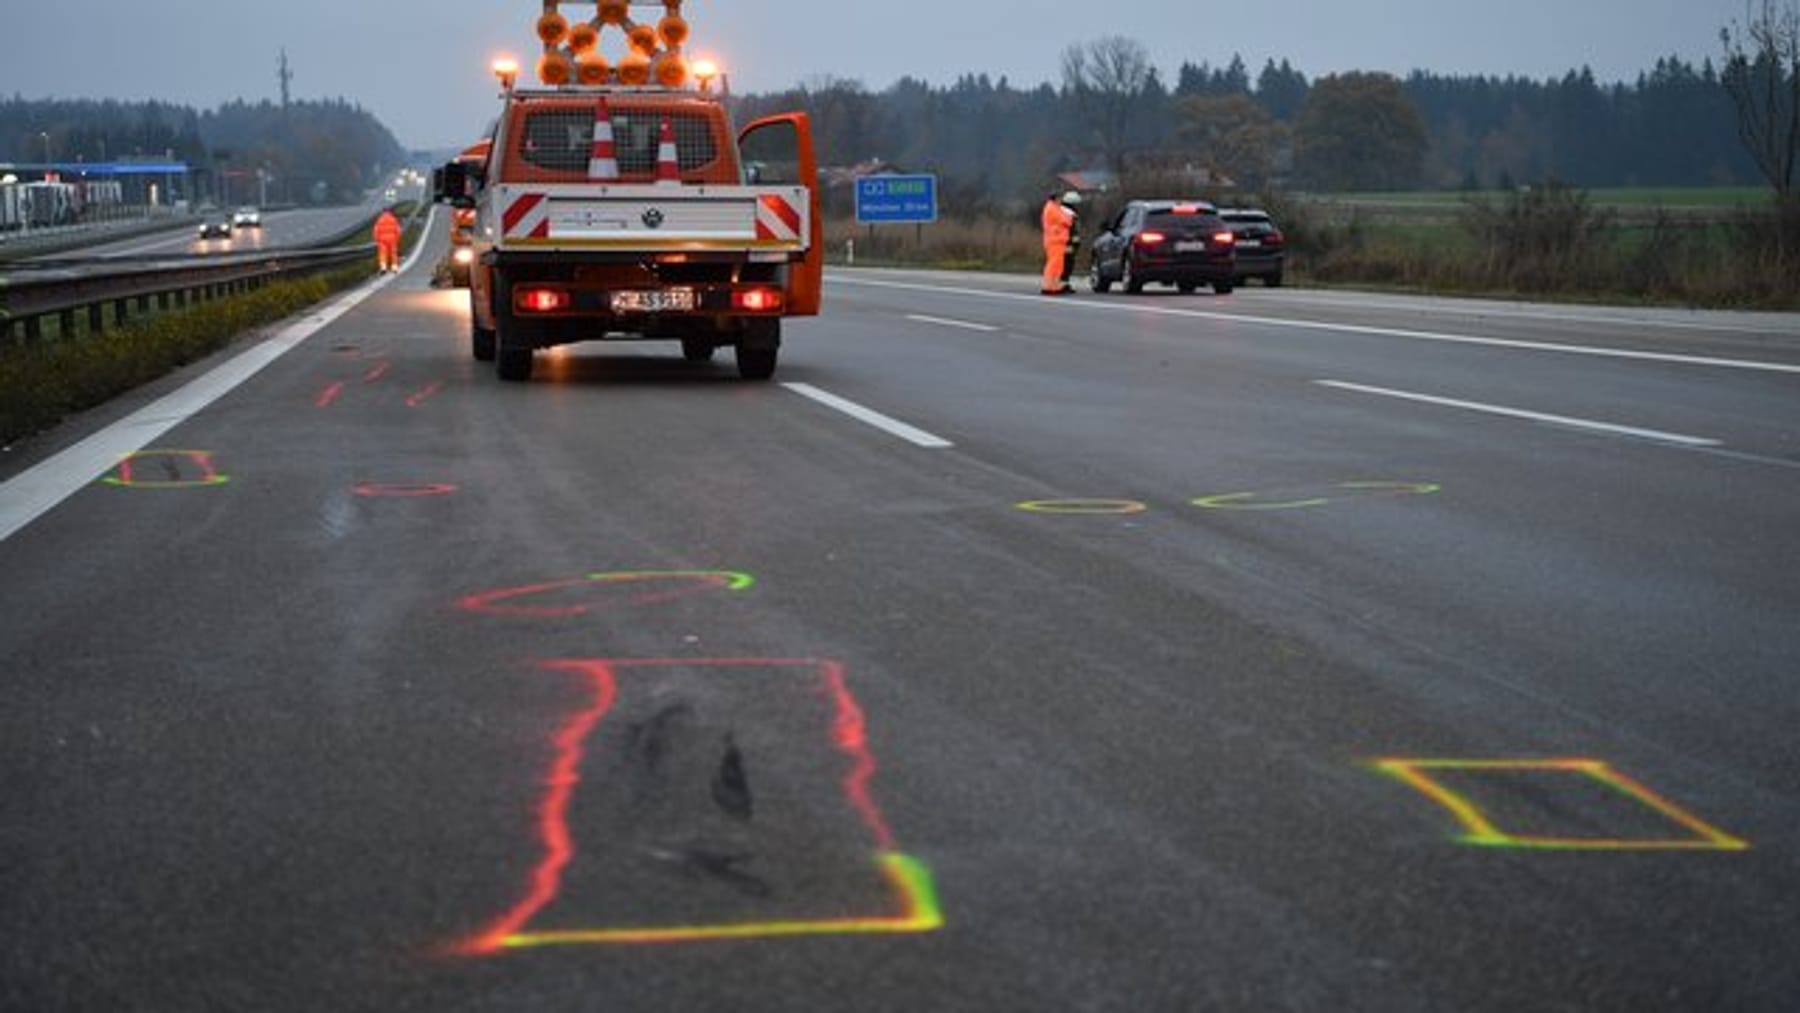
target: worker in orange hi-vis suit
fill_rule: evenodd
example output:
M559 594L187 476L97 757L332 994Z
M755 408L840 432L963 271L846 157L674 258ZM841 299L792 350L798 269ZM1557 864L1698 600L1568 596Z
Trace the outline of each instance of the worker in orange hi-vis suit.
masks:
M1080 203L1080 195L1072 190L1059 197L1053 194L1046 201L1041 215L1046 262L1041 291L1043 295L1063 295L1072 291L1066 280L1065 265L1076 217L1073 207Z
M373 228L373 236L377 246L379 270L383 273L397 272L399 265L399 249L403 228L391 209L385 209L377 219Z

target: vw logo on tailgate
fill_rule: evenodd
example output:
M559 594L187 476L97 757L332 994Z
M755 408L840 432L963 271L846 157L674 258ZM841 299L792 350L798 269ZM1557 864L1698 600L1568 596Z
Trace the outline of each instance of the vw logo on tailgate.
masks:
M661 227L664 223L666 219L664 213L659 209L655 208L651 208L644 212L641 219L646 227L653 230Z

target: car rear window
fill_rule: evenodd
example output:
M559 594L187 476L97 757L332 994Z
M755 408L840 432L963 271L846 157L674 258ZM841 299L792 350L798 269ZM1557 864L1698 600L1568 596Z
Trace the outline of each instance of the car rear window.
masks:
M1190 233L1204 231L1215 231L1223 227L1223 221L1215 214L1202 211L1191 211L1185 212L1172 209L1151 212L1147 215L1145 228L1154 230L1175 233Z
M719 156L712 120L706 116L681 112L665 113L643 112L614 108L610 117L621 176L650 176L656 169L662 122L666 115L673 129L679 164L684 175L714 163ZM546 172L565 173L586 178L591 156L595 121L591 110L559 109L529 113L523 122L519 153L524 162Z

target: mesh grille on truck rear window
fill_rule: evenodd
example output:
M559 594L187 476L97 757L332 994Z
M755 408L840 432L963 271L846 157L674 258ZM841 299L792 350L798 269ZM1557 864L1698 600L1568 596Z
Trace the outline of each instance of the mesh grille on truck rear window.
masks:
M546 171L571 173L586 178L592 149L595 116L591 111L561 110L530 113L525 120L520 155L527 163ZM614 109L611 117L618 163L623 176L655 174L663 114ZM709 165L719 157L711 120L704 116L676 113L668 115L675 137L679 164L684 173Z

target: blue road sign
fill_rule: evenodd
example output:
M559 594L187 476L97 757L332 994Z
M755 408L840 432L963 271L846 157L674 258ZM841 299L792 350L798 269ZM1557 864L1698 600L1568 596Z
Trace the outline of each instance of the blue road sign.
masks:
M938 219L936 175L886 175L859 177L856 181L855 219L859 224L932 223Z

